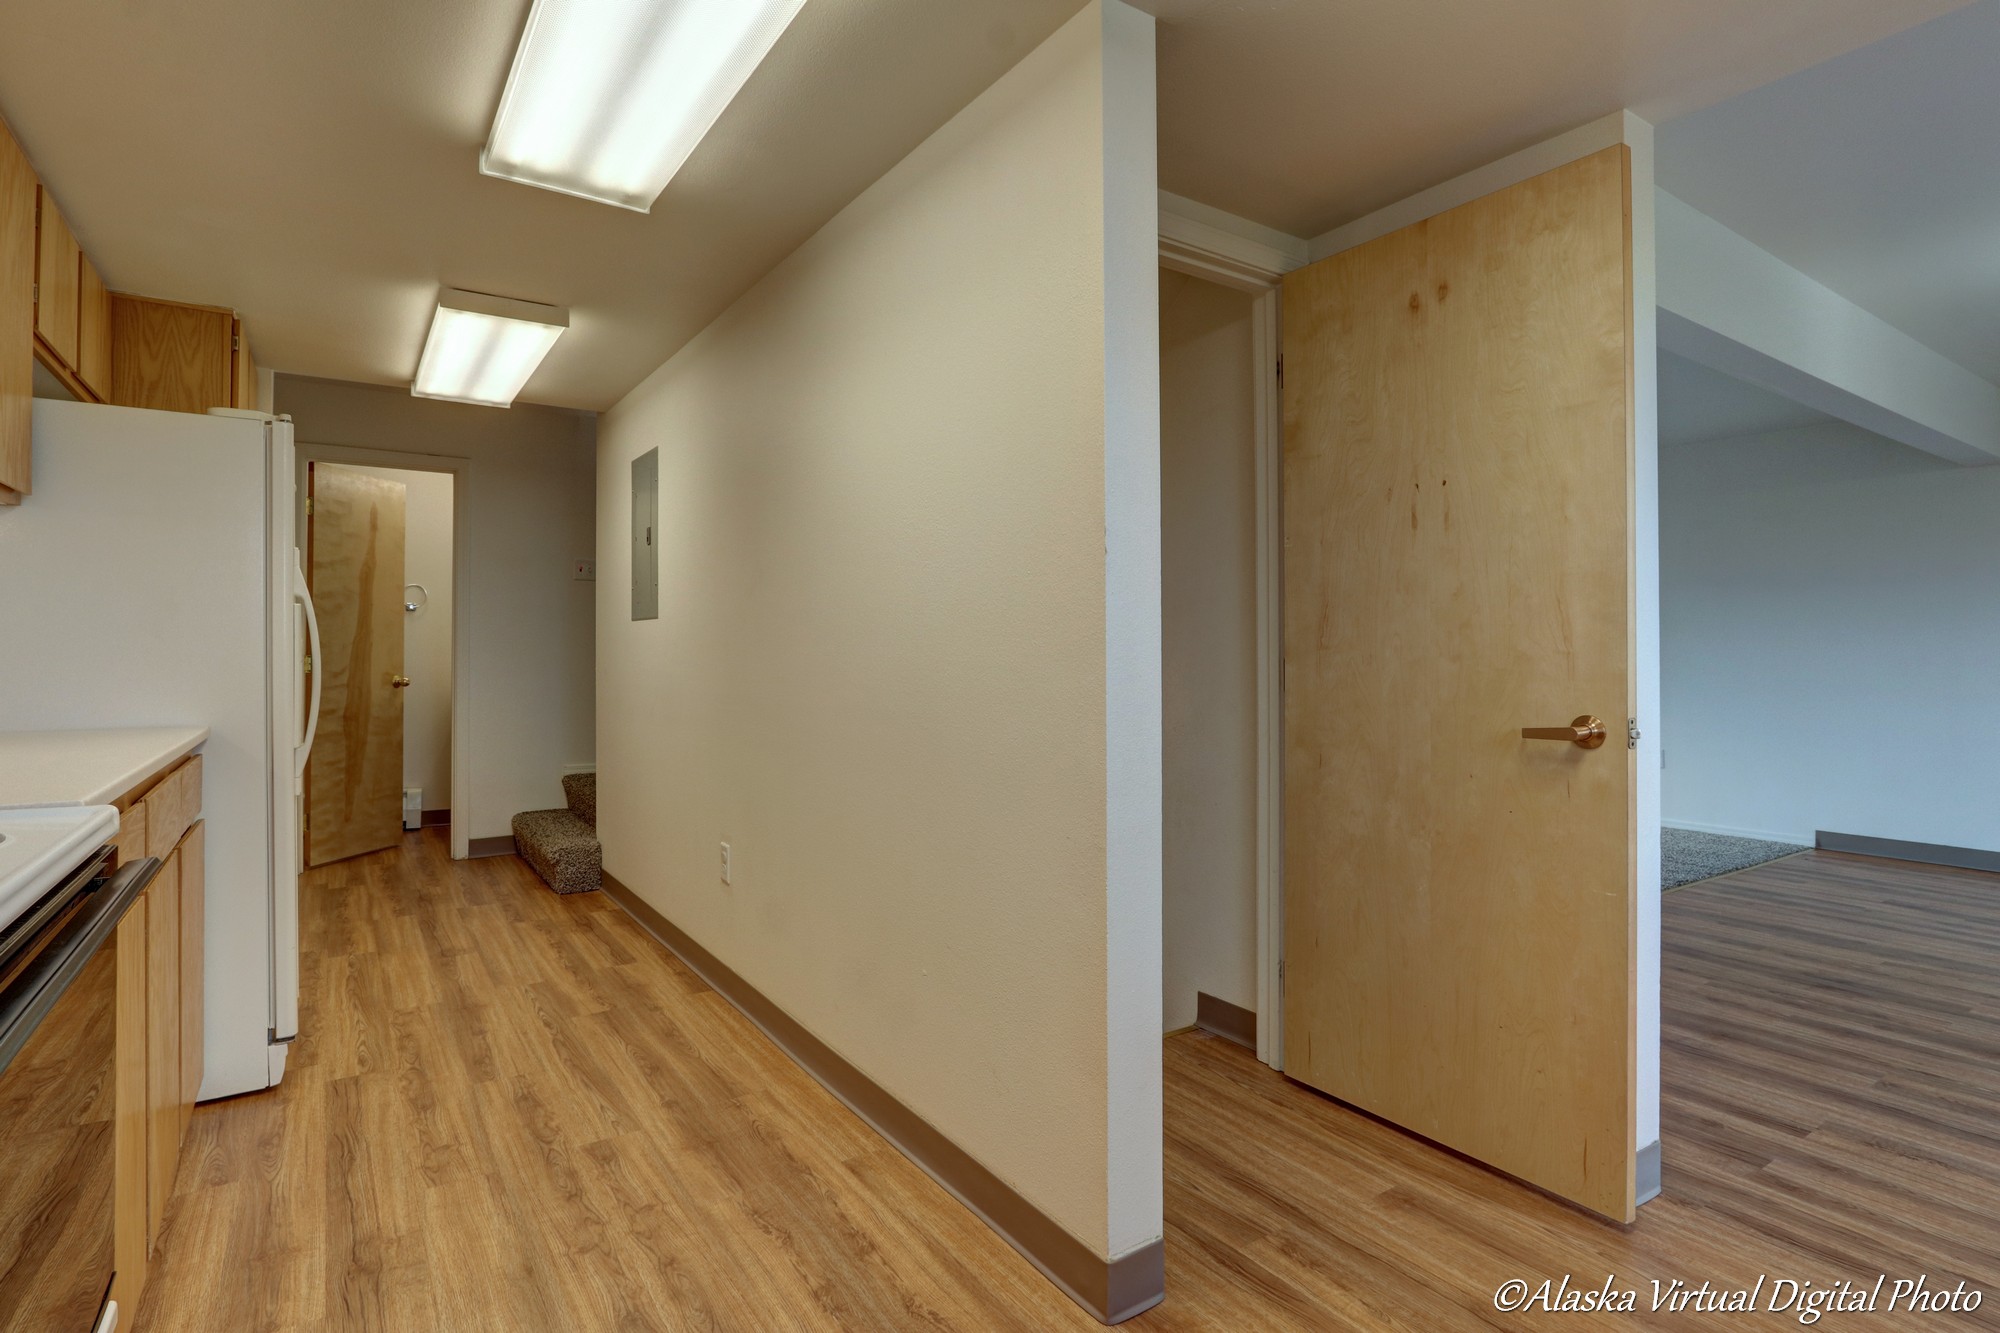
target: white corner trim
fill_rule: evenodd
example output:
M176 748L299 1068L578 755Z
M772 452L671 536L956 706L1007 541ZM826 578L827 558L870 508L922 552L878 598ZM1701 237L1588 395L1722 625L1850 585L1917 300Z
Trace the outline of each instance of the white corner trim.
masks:
M1162 265L1243 290L1260 292L1275 286L1278 279L1308 262L1306 241L1166 191L1159 191L1160 254Z
M1308 258L1316 262L1620 143L1650 142L1652 127L1631 112L1622 110L1593 120L1538 144L1478 168L1322 234L1309 243Z

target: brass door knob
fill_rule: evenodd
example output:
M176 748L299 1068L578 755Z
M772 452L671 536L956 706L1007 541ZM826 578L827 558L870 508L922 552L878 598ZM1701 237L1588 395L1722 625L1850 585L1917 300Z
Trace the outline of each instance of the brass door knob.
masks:
M1567 727L1523 728L1521 734L1524 739L1568 741L1583 749L1597 749L1605 743L1607 733L1603 721L1593 715L1580 715Z
M390 684L394 688L406 688L412 683L409 677L401 675L397 675L392 677Z

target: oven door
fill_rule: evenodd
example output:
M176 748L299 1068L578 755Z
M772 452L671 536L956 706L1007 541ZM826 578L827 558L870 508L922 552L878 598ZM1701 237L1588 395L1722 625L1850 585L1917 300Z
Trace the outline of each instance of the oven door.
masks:
M0 951L0 1333L94 1333L118 1321L107 1297L113 1275L114 1121L118 921L158 868L158 861L140 861L108 874L108 848L36 907L27 931L13 930Z

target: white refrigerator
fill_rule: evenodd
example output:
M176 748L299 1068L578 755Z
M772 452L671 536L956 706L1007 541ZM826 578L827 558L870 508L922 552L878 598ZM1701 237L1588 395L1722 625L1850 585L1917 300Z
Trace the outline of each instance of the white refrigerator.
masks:
M0 731L206 725L203 814L207 821L204 1100L262 1089L279 1083L298 1024L299 791L317 708L306 699L305 653L317 633L296 547L294 448L290 421L249 411L191 415L38 399L33 406L34 489L21 506L0 512Z

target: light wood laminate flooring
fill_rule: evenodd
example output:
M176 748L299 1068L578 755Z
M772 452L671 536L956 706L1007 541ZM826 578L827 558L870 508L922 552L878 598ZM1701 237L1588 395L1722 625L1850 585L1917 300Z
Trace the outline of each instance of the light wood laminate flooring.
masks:
M200 1107L137 1328L143 1333L374 1330L910 1329L1046 1330L1097 1326L981 1223L841 1106L601 894L558 899L514 857L451 863L439 829L390 850L311 872L303 889L303 1033L279 1090ZM1651 1279L1750 1283L1761 1273L1827 1282L1887 1273L2000 1288L2000 878L1815 853L1670 893L1666 899L1665 1194L1629 1229L1607 1224L1288 1082L1230 1043L1193 1032L1166 1041L1168 1299L1132 1329L1793 1328L1796 1316L1502 1314L1492 1294L1509 1277L1634 1285L1649 1302ZM1998 1327L2000 1294L1973 1318L1828 1315L1820 1328Z

